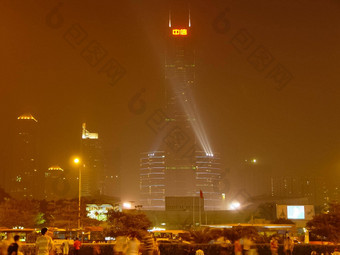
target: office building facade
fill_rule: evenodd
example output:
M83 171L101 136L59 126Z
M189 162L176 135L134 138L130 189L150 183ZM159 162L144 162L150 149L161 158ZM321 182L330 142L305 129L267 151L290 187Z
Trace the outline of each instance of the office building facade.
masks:
M102 146L99 137L98 133L92 133L88 131L86 127L86 123L83 123L82 126L81 149L82 153L81 176L81 196L91 197L100 195L103 193L104 179L105 181L104 172L104 168Z
M23 114L17 118L15 132L13 154L13 170L8 174L9 180L6 189L11 196L18 199L39 199L43 193L39 188L38 182L41 181L40 174L38 170L38 121L30 114Z

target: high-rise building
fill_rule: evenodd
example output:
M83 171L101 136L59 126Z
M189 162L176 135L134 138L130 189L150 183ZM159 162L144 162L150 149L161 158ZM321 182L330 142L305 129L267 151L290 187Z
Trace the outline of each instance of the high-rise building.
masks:
M221 201L221 196L218 191L219 181L221 177L220 168L211 162L218 161L212 151L197 110L192 93L195 80L195 50L193 46L193 39L190 12L187 8L182 14L177 7L175 12L169 12L169 31L166 49L165 60L165 111L160 110L155 113L158 125L156 128L157 132L156 144L153 150L142 154L140 162L140 184L141 196L140 201L144 209L165 209L165 197L176 197L194 196L202 192L207 194L205 199L206 209L217 209ZM201 157L204 153L205 158Z
M61 167L57 166L52 166L46 171L45 172L45 191L44 198L47 200L56 200L62 198L64 198L66 189L65 188L66 183L66 179L64 175L64 171Z
M143 206L143 209L150 210L150 209L157 210L165 210L165 176L166 170L165 155L165 151L156 151L151 153L142 153L140 161L140 197L140 202Z
M86 123L82 123L82 141L81 145L82 151L82 165L79 167L82 167L81 172L81 196L96 196L102 194L104 183L104 169L103 156L101 142L99 139L98 133L93 133L89 132L86 128Z
M18 117L16 121L16 125L14 141L13 156L13 170L9 175L9 180L7 190L14 198L22 199L26 198L31 199L38 199L43 196L43 192L41 192L39 182L41 180L38 169L38 121L30 114L25 114Z
M326 181L323 177L303 177L283 176L279 177L277 176L275 177L271 177L271 196L276 199L281 198L300 198L302 197L308 199L308 203L315 205L327 205L327 203L334 201L339 201L339 190L338 186Z
M197 195L201 194L204 198L205 206L204 204L205 210L217 210L221 209L222 204L221 203L222 199L222 195L220 190L221 174L221 166L220 159L218 154L211 155L207 155L204 151L196 151L195 155L196 161L196 189Z

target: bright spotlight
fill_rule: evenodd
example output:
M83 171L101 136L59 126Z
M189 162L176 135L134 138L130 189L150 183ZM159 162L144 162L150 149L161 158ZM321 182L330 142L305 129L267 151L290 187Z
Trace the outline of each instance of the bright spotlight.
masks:
M239 202L235 201L233 202L229 205L229 209L232 210L236 210L240 208L241 204Z
M256 159L252 159L252 163L256 163L258 161Z
M124 202L123 204L123 208L126 209L131 209L132 208L132 204L129 202Z

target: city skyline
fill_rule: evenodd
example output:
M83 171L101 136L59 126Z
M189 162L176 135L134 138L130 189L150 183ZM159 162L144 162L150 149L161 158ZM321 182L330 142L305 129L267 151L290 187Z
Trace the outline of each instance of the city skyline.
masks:
M161 105L162 86L164 77L164 49L166 44L164 26L168 21L168 3L138 3L131 1L116 4L104 0L101 5L82 3L82 9L74 0L60 4L38 1L34 4L11 2L1 3L1 7L6 11L2 19L5 33L1 89L1 113L3 124L0 130L4 135L0 150L3 169L11 169L11 152L16 117L28 111L39 121L40 143L42 148L41 165L46 169L56 163L64 169L71 169L70 157L79 153L80 141L79 127L85 122L103 138L104 156L108 159L109 173L122 168L122 200L135 200L138 195L139 154L156 136L146 122ZM245 159L257 158L258 166L268 170L268 175L305 176L328 175L331 183L339 178L339 91L337 71L339 64L339 5L331 0L326 4L304 1L297 3L275 3L263 0L256 4L243 1L230 3L215 1L208 5L202 0L191 4L193 26L197 35L196 48L197 62L195 99L212 147L219 152L224 166L230 170L227 183L232 183L232 175L242 168ZM278 62L294 76L286 86L279 89L270 73ZM268 52L273 60L262 72L254 60L258 49ZM114 84L106 77L107 66L112 58L120 66L118 79ZM88 49L93 46L95 41L103 48L97 60L89 57ZM75 29L83 34L84 40L72 41L71 32ZM63 17L62 24L51 18L53 13ZM240 44L239 38L247 38L249 46ZM284 13L290 13L288 20Z

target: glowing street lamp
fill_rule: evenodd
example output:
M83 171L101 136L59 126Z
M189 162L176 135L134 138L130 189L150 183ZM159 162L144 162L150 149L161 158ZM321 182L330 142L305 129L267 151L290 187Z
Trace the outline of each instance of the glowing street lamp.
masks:
M81 166L79 166L81 160L79 159L81 158L76 157L75 159L74 157L74 161L73 159L74 164L78 166L79 175L78 182L79 186L78 184L79 191L78 189L78 229L80 229L80 225L81 221L80 223L81 206Z

